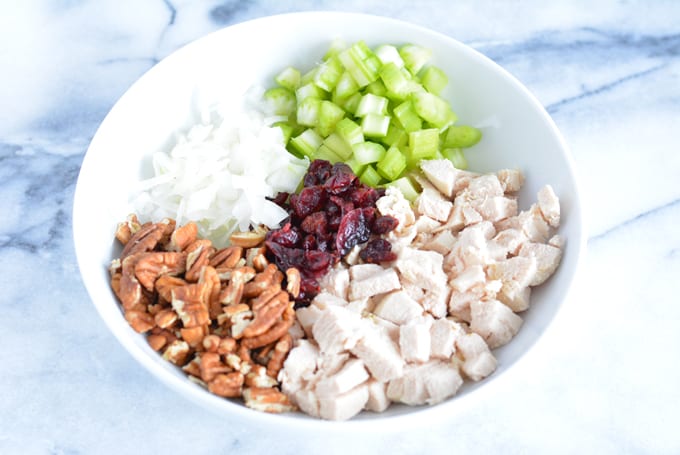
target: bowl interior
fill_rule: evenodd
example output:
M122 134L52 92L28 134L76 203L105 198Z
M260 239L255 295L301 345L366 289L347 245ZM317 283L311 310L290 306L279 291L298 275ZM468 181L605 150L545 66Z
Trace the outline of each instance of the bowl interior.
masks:
M93 139L83 162L76 189L73 218L75 248L83 280L96 308L117 338L136 359L167 384L210 408L244 416L278 421L317 422L302 415L269 416L252 411L239 404L213 396L185 378L184 374L160 358L128 325L109 286L108 265L118 252L114 239L115 226L130 213L129 192L139 180L150 175L149 159L152 153L172 144L177 131L182 131L197 120L197 107L205 103L237 101L253 85L270 86L275 74L289 64L307 70L324 55L331 41L339 37L349 43L363 39L368 45L416 43L433 50L433 62L449 75L450 83L442 95L450 101L462 124L478 125L483 131L484 139L467 153L471 169L482 172L508 168L519 168L525 173L526 183L520 194L522 209L534 202L537 190L547 182L553 186L562 203L562 225L558 232L567 239L562 265L551 279L532 293L532 308L523 315L525 322L518 335L507 345L495 352L499 361L498 371L479 383L468 384L453 398L426 411L459 408L495 381L530 348L554 317L571 284L584 243L579 195L569 152L556 127L540 104L520 83L490 60L453 39L417 26L386 18L357 14L312 12L288 14L249 21L217 31L178 50L150 70L131 87L106 117ZM393 406L384 414L363 413L356 419L361 422L419 414L425 409Z

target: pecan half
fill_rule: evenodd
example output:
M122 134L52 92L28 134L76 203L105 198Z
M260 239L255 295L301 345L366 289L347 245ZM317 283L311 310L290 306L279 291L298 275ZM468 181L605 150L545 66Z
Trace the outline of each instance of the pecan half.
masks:
M232 269L236 267L243 255L244 249L239 246L230 246L216 251L211 257L209 264L217 269Z
M267 374L273 378L277 378L279 372L283 366L285 360L293 345L293 341L290 334L286 332L275 345L272 356L267 364Z
M172 290L172 306L179 316L182 321L183 325L187 328L205 325L210 322L210 318L208 310L208 301L211 289L208 283L196 283L178 287Z
M185 249L186 255L187 253L185 280L192 282L198 281L200 275L201 269L205 266L209 265L209 257L214 253L214 248L211 241L207 240L196 240Z
M130 214L125 221L118 224L115 233L115 237L122 245L126 245L134 234L141 228L141 224L135 214Z
M233 372L225 374L218 374L212 381L208 383L208 388L210 392L223 397L238 397L242 395L242 388L244 381L244 377L242 373L238 372Z
M171 251L175 251L180 252L187 248L188 246L196 240L198 232L198 228L195 222L189 222L183 226L176 228L170 237L168 248Z
M161 239L165 230L165 226L161 223L145 223L138 231L134 233L124 247L120 256L121 260L136 253L152 251Z
M266 233L266 230L260 227L259 227L252 231L237 232L231 235L230 240L231 244L237 246L245 248L250 248L258 246L264 242Z
M149 291L153 291L156 279L163 275L177 275L184 272L186 263L186 257L183 253L169 252L151 252L141 254L138 261L135 262L134 272L137 279L142 286Z
M279 319L289 305L289 297L288 293L284 291L281 291L276 294L255 312L255 316L252 322L244 329L243 334L244 337L252 337L260 335L264 333L272 327Z
M269 388L251 387L243 390L243 397L246 406L256 410L271 413L279 413L293 411L297 409L290 401L286 395L274 388Z

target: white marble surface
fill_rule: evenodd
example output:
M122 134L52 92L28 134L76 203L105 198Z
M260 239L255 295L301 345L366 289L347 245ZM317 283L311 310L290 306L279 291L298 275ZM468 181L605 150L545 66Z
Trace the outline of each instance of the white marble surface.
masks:
M0 311L0 454L215 453L375 453L382 448L398 453L680 453L680 365L680 182L680 4L674 1L457 1L256 0L248 1L180 0L3 0L0 8ZM310 9L366 12L395 17L430 27L472 45L502 65L523 81L549 110L571 146L584 192L589 233L588 253L574 291L548 333L491 394L466 411L430 425L427 431L404 431L393 434L293 434L220 419L169 390L138 365L105 328L80 281L74 255L70 221L74 186L85 150L99 123L125 89L147 69L179 46L216 29L259 16Z

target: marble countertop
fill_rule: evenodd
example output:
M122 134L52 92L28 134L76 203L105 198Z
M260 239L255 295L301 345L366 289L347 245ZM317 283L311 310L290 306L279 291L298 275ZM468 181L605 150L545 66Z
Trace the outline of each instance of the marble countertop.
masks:
M449 2L444 0L378 2L279 0L228 1L200 0L34 0L2 3L0 22L0 301L0 366L0 454L214 453L376 453L382 448L398 453L679 453L680 353L680 149L677 136L680 125L680 4L673 1L577 0L506 2L495 0ZM573 292L543 340L509 372L501 385L471 408L430 425L427 431L404 431L394 434L291 434L219 418L168 389L137 364L108 331L90 301L78 273L71 232L72 197L81 161L95 130L113 104L141 74L178 47L219 28L264 15L313 9L364 12L399 18L434 29L473 46L509 70L530 88L550 112L572 149L587 206L588 251Z

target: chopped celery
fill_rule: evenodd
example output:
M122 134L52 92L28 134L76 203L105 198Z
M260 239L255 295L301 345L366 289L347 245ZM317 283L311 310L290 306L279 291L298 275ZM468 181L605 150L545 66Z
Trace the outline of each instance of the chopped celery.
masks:
M301 103L307 98L326 99L326 92L322 89L312 83L307 83L297 88L295 92L297 103Z
M309 126L316 126L318 125L321 107L321 100L312 97L308 97L298 104L296 114L297 121L300 125Z
M440 68L433 66L429 66L423 70L423 73L421 78L421 82L427 91L438 96L448 83L448 79L446 75Z
M403 194L406 199L412 202L418 197L418 191L411 180L405 176L392 181L385 186L392 186L398 188Z
M329 148L323 144L313 153L313 159L319 159L328 161L332 163L342 162L342 159Z
M342 100L338 100L338 104L346 111L354 115L356 111L362 97L361 92L357 92Z
M395 65L399 68L404 68L404 62L397 49L394 45L379 45L374 51L375 54L382 63L384 65L391 63Z
M383 137L387 134L390 121L390 117L384 115L369 113L364 116L362 120L361 126L364 136L369 137Z
M381 140L382 143L388 146L394 145L398 147L407 145L408 141L408 136L406 132L401 128L390 122L387 133Z
M364 142L352 145L355 160L359 164L368 164L377 162L383 158L386 152L383 146L374 142Z
M422 120L415 111L412 101L407 100L393 108L393 115L402 128L407 132L419 131L422 127Z
M296 111L296 99L294 93L286 88L282 87L276 87L266 90L263 97L268 110L270 112L276 115L283 115L287 116Z
M430 49L420 46L412 44L406 44L399 49L399 53L403 60L406 68L415 76L420 70L430 59L432 53Z
M407 165L405 156L401 152L397 146L391 146L386 152L383 158L377 163L376 167L379 174L388 180L392 181L399 177L406 168Z
M375 170L373 166L367 165L359 177L360 181L365 184L370 186L375 187L379 185L381 181L381 175Z
M351 146L341 135L336 132L333 132L324 139L323 144L327 146L332 151L342 159L346 160L352 157L353 151Z
M378 67L380 62L377 58L364 42L360 41L337 54L339 59L345 68L353 77L360 87L364 87L378 78Z
M332 57L321 63L318 67L313 79L314 84L326 91L330 92L334 89L340 78L343 72L343 67L337 57Z
M331 102L326 100L320 101L320 106L318 122L318 129L320 134L325 137L333 132L336 124L345 116L345 112L342 108Z
M282 87L289 89L287 90L295 91L299 87L301 78L301 74L299 70L293 67L288 67L283 70L275 77L275 81Z
M348 47L346 42L340 38L336 38L331 41L329 48L325 55L324 54L323 60L327 60L332 57L337 55Z
M370 113L374 114L385 115L387 111L388 99L384 97L375 95L371 93L365 93L362 97L356 110L355 116L360 117Z
M426 92L418 92L411 95L415 112L424 120L438 128L444 129L455 122L457 118L446 101L436 95Z
M388 91L385 85L381 79L377 79L365 87L366 92L379 96L386 96Z
M444 157L452 162L453 165L458 169L464 170L468 168L468 163L466 158L463 152L460 148L444 148L441 153Z
M470 147L478 143L481 139L482 133L479 129L466 125L452 125L447 130L443 142L444 147L449 148L463 148Z
M336 132L350 145L362 142L364 142L364 138L362 129L359 125L349 118L345 117L336 124Z
M352 157L344 161L352 170L355 175L361 175L367 166L366 164L359 164L354 156L352 156Z
M411 85L408 78L404 74L397 66L395 63L390 62L383 65L380 72L380 76L387 90L387 96L393 99L404 100L410 91Z
M412 132L409 133L409 160L414 162L424 158L433 158L437 153L439 145L439 131L435 128L431 128Z
M344 71L339 78L336 85L335 84L334 94L339 97L342 98L348 97L353 94L359 91L359 86L349 73L350 72Z
M274 127L278 127L281 131L284 142L284 145L288 143L293 133L294 127L290 124L286 122L278 122L272 125Z
M306 129L299 135L290 140L290 144L294 149L303 154L312 158L317 149L322 145L323 139L317 132L312 129Z

